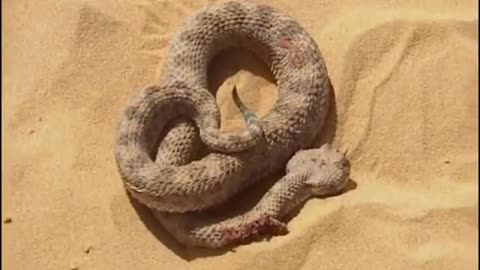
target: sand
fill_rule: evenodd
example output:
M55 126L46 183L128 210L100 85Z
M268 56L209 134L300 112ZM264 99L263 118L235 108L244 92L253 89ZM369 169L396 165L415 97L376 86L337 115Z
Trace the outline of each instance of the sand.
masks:
M183 0L173 1L85 1L30 1L20 0L3 2L2 42L2 221L10 218L11 222L2 224L2 268L7 269L370 269L476 269L478 265L478 141L478 61L478 21L476 1L459 0L395 1L376 0L356 1L309 0L299 1L276 0L264 1L291 14L310 32L323 52L335 91L335 104L326 129L317 144L328 140L342 149L350 149L353 188L340 196L310 200L290 222L288 235L240 246L231 251L214 251L180 246L157 225L147 210L130 201L123 188L113 158L114 130L121 112L137 89L158 79L162 71L161 67L171 33L208 1ZM241 129L243 123L230 98L231 84L237 84L244 99L260 115L266 114L276 98L276 88L265 65L247 53L238 50L225 53L215 59L210 72L212 88L221 107L222 128Z

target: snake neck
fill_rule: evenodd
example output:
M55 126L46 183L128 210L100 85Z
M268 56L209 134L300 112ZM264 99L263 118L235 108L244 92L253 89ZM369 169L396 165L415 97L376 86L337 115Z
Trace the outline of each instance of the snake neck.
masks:
M280 220L294 208L305 202L312 194L306 183L309 174L305 172L289 173L278 181L276 185L265 194L255 208L242 215L227 219L221 222L196 228L191 231L191 239L199 239L201 245L211 245L211 247L216 247L239 243L257 237L261 235L270 234L276 235L285 233L286 227ZM202 238L205 240L203 244Z
M265 194L257 205L252 211L255 212L264 213L267 215L279 220L283 218L293 209L302 204L312 196L312 192L306 181L310 175L310 171L302 171L300 172L293 172L289 173L283 177Z

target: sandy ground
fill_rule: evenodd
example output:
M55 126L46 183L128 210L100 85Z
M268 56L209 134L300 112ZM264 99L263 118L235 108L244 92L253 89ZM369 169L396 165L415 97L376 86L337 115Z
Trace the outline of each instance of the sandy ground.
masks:
M478 79L478 21L476 0L423 1L347 0L263 1L292 14L311 33L324 54L335 91L336 105L323 139L350 150L355 188L338 197L310 200L289 224L290 232L287 236L240 246L232 252L182 248L155 223L148 211L131 202L124 191L113 158L114 129L120 114L135 89L153 81L162 73L160 67L171 33L206 2L193 0L97 1L31 1L3 1L2 41L2 221L10 217L11 223L2 224L2 268L7 269L323 269L476 269L478 265L478 172ZM260 115L264 115L275 101L276 89L266 66L243 51L231 51L216 58L211 69L212 89L218 89L217 100L221 106L224 128L241 126L242 122L230 97L230 86L234 81L242 91L241 95Z

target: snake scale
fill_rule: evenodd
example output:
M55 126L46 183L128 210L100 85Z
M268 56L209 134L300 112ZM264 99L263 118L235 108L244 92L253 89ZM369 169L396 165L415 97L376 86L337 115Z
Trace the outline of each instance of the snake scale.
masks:
M119 123L115 145L115 158L124 186L131 196L151 209L159 221L177 240L186 245L218 248L250 238L255 235L273 232L272 227L286 232L286 225L280 221L291 209L315 195L324 195L337 192L345 186L350 173L350 165L344 153L327 144L319 148L306 150L313 142L325 120L329 105L331 88L324 60L316 43L295 19L270 6L243 1L227 1L207 6L190 19L172 38L164 64L165 68L160 83L144 87L132 100L125 110ZM243 132L229 133L220 130L220 113L214 97L208 90L207 70L210 60L221 51L233 47L240 47L251 51L268 65L276 81L279 93L277 101L266 115L259 120L239 98L234 88L233 97L248 126ZM254 208L246 213L216 222L211 221L201 213L225 202L257 181L282 169L287 165L287 173L264 196ZM202 146L210 150L208 154L200 158L196 156Z

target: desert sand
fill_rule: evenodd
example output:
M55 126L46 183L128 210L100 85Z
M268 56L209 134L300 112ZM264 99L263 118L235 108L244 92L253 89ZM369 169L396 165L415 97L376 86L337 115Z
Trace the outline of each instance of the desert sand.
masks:
M139 88L158 79L170 36L190 16L210 1L183 0L101 1L31 1L20 0L3 2L2 41L2 264L5 269L303 269L475 269L478 265L478 123L478 21L476 1L458 0L396 1L374 0L359 1L273 0L259 1L283 10L299 20L316 41L325 57L335 94L335 106L317 144L328 141L343 149L349 149L354 187L339 196L310 200L289 223L290 234L221 251L182 247L160 228L147 210L129 199L122 186L113 157L115 127L123 109ZM231 98L231 84L236 83L244 100L260 115L265 115L276 99L276 87L266 66L252 56L240 50L230 50L215 58L210 69L211 87L221 108L223 129L243 128L243 122Z

